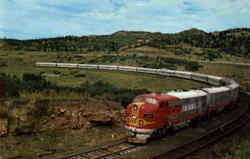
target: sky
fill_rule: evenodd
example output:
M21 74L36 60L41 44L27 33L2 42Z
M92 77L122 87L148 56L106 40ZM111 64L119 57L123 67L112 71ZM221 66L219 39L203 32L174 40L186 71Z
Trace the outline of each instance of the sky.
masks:
M111 34L117 31L123 30L132 31L144 31L168 33L174 33L193 28L197 28L207 32L220 31L233 28L250 27L250 0L0 0L0 38L31 39L45 38L72 35L78 36L91 35L102 35Z

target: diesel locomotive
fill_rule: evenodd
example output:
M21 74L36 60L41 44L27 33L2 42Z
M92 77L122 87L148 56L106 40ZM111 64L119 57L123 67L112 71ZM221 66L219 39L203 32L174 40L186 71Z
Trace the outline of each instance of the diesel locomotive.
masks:
M134 98L131 104L129 104L126 111L125 124L125 128L127 129L128 141L135 143L147 143L149 138L156 136L163 136L167 134L168 130L188 126L191 122L201 120L199 119L205 118L214 113L219 112L234 102L237 98L238 93L238 89L234 89L234 90L229 87L216 87L212 88L206 88L199 90L195 90L176 92L171 92L163 94L150 94L140 95Z

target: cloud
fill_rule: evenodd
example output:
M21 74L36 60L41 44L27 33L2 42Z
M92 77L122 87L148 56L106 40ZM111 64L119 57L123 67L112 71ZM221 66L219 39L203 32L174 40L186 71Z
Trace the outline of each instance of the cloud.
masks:
M210 31L221 30L238 27L250 27L250 0L180 0L176 1L168 0L96 0L42 0L0 0L0 37L6 37L23 39L51 37L69 35L77 35L79 36L93 34L109 34L119 30L137 30L172 33L181 31L185 29L196 28L202 29L209 32Z

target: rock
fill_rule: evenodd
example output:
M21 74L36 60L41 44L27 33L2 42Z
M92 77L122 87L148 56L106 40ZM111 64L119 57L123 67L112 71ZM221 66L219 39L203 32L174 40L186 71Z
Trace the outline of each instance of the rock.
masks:
M53 122L52 127L53 129L57 129L58 130L71 128L70 120L69 120L64 117L57 117Z
M86 118L80 117L79 116L78 121L76 127L77 128L81 128L85 127L85 125L89 123ZM87 125L87 127L88 127L88 126Z
M53 119L56 117L55 114L53 114L49 117Z
M8 119L0 119L0 137L7 134L8 132Z
M60 113L64 113L66 110L63 108L61 108L60 111Z
M68 110L64 113L65 115L66 116L71 116L71 112Z
M63 147L65 145L62 143L58 143L57 146L59 147Z
M111 115L112 120L114 123L119 122L121 122L123 118L122 119L123 115L119 112L121 111L115 111L113 112L112 113L112 117Z
M89 129L92 128L92 124L91 123L87 121L84 126L85 129Z
M102 112L100 113L92 114L89 118L88 116L88 121L91 123L99 125L99 124L102 125L112 124L112 118L110 114L110 112Z
M9 133L14 134L12 135L25 134L29 134L35 132L35 128L36 122L35 116L33 116L30 114L28 109L14 108L15 109L11 110L11 115L13 119L13 120L10 126L9 127Z

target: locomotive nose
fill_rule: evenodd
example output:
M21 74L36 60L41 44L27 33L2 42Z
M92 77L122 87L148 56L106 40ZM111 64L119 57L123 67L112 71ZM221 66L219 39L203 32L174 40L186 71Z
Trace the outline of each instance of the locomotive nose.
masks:
M144 103L133 103L131 107L131 112L133 116L139 117L141 110L142 107Z

